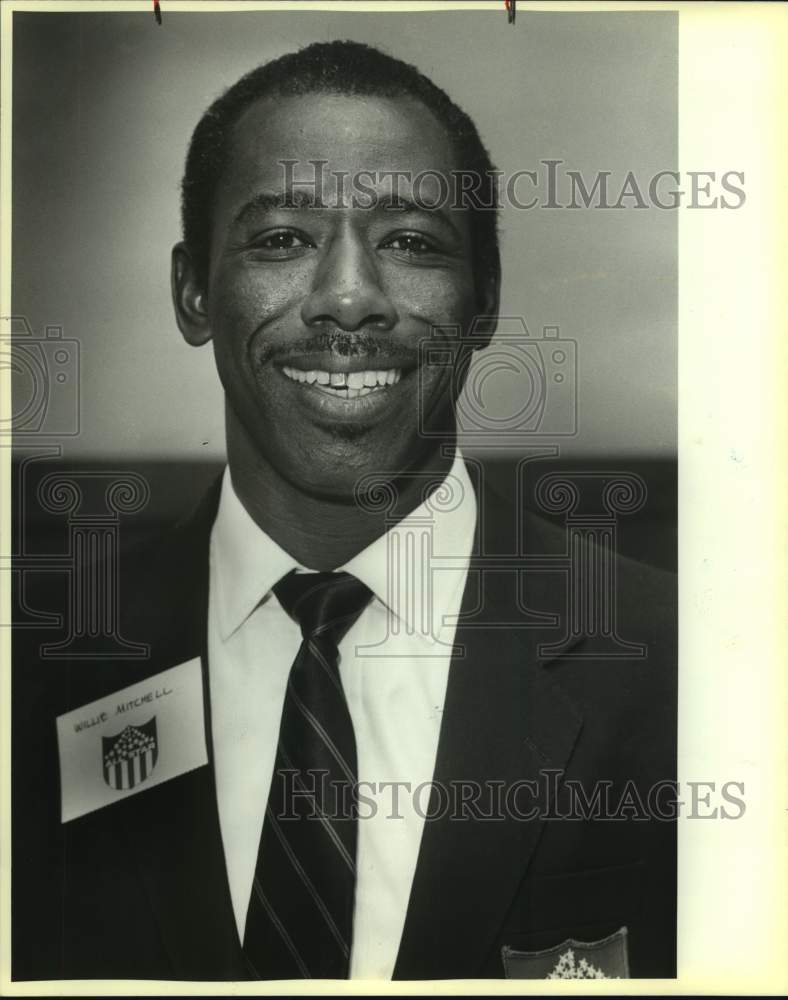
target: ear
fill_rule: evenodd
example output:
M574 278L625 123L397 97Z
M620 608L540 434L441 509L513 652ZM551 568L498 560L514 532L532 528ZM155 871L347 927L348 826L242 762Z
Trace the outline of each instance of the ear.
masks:
M491 268L487 274L480 281L477 293L477 319L473 326L474 338L473 350L479 350L487 347L495 332L497 325L500 303L500 286L501 280L500 267L496 266Z
M193 346L201 346L211 339L211 333L207 311L207 294L198 277L193 258L185 244L181 242L173 246L171 262L171 289L177 324L186 341Z

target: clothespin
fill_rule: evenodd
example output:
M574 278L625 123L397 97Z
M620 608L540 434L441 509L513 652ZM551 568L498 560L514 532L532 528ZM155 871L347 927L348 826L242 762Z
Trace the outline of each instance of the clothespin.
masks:
M508 17L508 24L514 24L516 15L516 0L505 0L505 5Z
M162 23L162 18L159 0L154 0L153 4L155 20L160 27Z

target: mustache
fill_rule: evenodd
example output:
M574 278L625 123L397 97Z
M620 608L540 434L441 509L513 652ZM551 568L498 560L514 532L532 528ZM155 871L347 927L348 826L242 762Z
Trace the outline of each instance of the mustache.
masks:
M362 356L372 358L379 355L386 356L411 356L414 365L418 363L419 351L403 345L401 341L384 333L369 333L365 331L348 331L336 329L319 331L299 339L277 344L268 344L260 351L259 358L260 364L300 354L305 355L327 353L346 358Z

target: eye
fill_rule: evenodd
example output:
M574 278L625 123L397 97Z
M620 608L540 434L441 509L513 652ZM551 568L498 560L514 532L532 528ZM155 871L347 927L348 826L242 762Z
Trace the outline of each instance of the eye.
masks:
M439 248L431 240L419 233L410 232L408 233L402 233L390 238L382 244L383 248L393 249L405 254L414 255L421 255L439 252Z
M302 237L297 233L291 230L282 230L267 234L255 242L256 246L261 248L275 250L288 250L300 247L310 246L309 241Z
M262 233L249 242L246 249L253 259L272 260L286 260L296 256L300 256L306 250L315 246L304 234L292 229L279 229Z

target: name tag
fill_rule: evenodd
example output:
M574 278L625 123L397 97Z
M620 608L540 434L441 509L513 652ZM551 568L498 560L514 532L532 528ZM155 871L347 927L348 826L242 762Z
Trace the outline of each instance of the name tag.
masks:
M205 735L201 662L196 658L58 717L57 728L61 782L61 819L64 823L179 776L208 762Z

